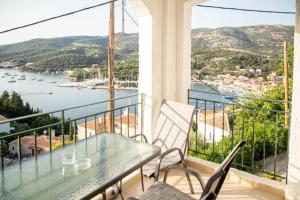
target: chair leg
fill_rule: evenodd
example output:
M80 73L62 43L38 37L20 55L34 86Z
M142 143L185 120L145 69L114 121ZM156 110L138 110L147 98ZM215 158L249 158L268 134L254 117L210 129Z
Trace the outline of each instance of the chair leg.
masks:
M142 168L141 166L140 171L141 180L142 188L143 193L144 191L144 182L143 175L144 177Z
M188 173L184 173L186 174L186 176L189 186L191 193L191 194L195 194L191 181L190 177ZM185 163L183 162L182 164L183 168L187 168Z
M105 200L106 200L106 192L104 192L106 191L102 192L102 199Z
M188 173L186 173L186 177L188 182L191 193L191 194L195 194L191 181L190 177Z
M122 192L122 179L120 182L119 193L121 197L122 200L124 200L124 198Z

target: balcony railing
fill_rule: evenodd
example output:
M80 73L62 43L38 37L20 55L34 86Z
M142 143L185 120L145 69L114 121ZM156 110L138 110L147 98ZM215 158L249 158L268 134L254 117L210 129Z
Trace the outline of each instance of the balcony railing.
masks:
M188 102L196 106L196 111L193 118L193 123L189 141L189 151L190 155L215 162L221 162L236 143L242 139L246 140L247 144L236 159L235 166L242 170L274 179L286 180L288 156L287 152L288 136L289 129L284 126L285 111L250 105L249 101L263 102L279 105L285 103L279 100L246 98L237 96L224 96L220 94L212 92L189 90ZM0 124L8 123L16 129L9 134L4 134L0 135L1 149L0 159L2 169L7 166L14 163L19 163L30 157L36 157L40 154L62 148L67 144L71 144L95 134L104 132L108 132L108 113L113 112L113 131L123 135L130 136L141 133L143 129L144 94L137 94L114 99L116 105L114 110L107 110L107 105L108 101L104 101L45 113L41 113L12 119L6 121L0 122ZM45 123L42 125L36 125L32 122L30 126L21 127L35 120L40 121L44 120L44 116L52 123Z
M288 148L288 138L289 128L284 126L285 114L290 115L283 110L268 109L268 106L255 106L263 103L277 105L283 105L285 102L280 100L248 98L236 96L225 96L219 93L193 90L189 90L189 104L196 105L196 111L193 118L193 124L189 142L189 151L190 155L215 162L221 162L226 156L229 151L241 138L247 142L245 146L235 161L235 166L240 169L262 176L278 180L287 180ZM256 105L250 102L258 102Z
M93 103L45 113L39 113L7 120L0 122L0 124L10 124L14 129L10 134L2 133L0 137L1 148L0 157L2 170L3 169L11 164L20 163L24 160L31 157L38 157L39 154L46 152L53 151L58 148L62 148L67 144L75 143L79 140L85 139L92 135L104 132L108 132L108 113L113 113L113 131L122 135L131 136L142 132L143 124L142 117L143 113L144 99L144 94L138 94L134 95L114 99L115 105L115 109L111 110L107 110L108 101L104 101ZM41 121L47 119L47 121L42 125L35 125L32 121Z

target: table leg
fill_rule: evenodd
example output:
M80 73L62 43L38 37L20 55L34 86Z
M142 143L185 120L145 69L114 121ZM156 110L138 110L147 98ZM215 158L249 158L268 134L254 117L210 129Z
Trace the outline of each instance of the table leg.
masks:
M102 192L102 199L105 200L106 200L106 192L104 192L106 191Z
M141 180L142 188L143 193L144 191L144 184L143 175L144 177L142 168L141 166L140 171Z

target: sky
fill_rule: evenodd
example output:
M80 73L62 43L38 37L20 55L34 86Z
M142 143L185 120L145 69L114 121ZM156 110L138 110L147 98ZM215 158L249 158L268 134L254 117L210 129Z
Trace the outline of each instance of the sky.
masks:
M0 45L18 42L36 38L46 38L80 35L99 35L104 36L108 34L108 28L109 6L107 5L79 13L34 26L0 35ZM108 0L0 0L0 31L19 26L72 11L104 2ZM192 11L192 28L206 27L213 28L228 26L241 26L265 24L277 24L294 25L295 19L295 15L290 15L270 14L223 10L197 7L193 7ZM209 5L255 9L290 11L295 11L295 0L210 0L204 4ZM126 15L125 20L125 32L130 33L138 32L138 27ZM116 19L115 32L121 31L121 7L120 2L116 2ZM133 17L138 21L127 0L126 8Z

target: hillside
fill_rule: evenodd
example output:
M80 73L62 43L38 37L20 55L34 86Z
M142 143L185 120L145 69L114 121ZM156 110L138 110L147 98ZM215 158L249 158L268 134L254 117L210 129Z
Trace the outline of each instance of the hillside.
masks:
M192 32L192 44L193 48L207 48L209 49L214 48L233 49L246 50L255 53L269 55L274 55L282 53L282 46L283 41L287 40L291 44L293 44L294 30L294 26L274 25L261 25L257 26L233 27L225 27L213 29L204 28L194 29Z
M45 39L35 39L18 43L0 46L0 62L9 61L11 60L15 62L25 70L36 71L61 71L66 69L90 66L94 64L98 64L105 66L107 62L107 37L93 36L73 36L68 37ZM205 28L193 29L192 34L193 60L200 56L194 53L205 53L199 57L204 59L206 54L210 54L209 59L213 59L216 52L223 51L233 53L233 52L242 53L251 57L262 57L259 55L265 55L269 58L281 54L282 50L282 42L286 40L292 43L294 30L293 26L275 25L262 25L258 26L236 27L227 27L212 29ZM116 46L116 57L117 63L130 60L133 65L137 65L138 56L138 34L125 34ZM229 69L238 64L236 62L230 61L232 64ZM226 54L223 52L215 55L218 56ZM261 58L254 58L262 63ZM194 66L198 69L202 66ZM25 64L30 63L30 65Z

